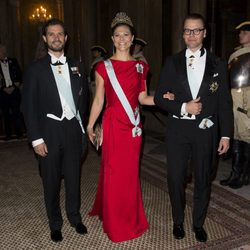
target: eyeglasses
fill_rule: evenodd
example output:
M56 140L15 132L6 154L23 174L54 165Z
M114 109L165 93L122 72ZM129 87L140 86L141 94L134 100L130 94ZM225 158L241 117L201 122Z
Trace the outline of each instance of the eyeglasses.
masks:
M203 29L184 29L184 31L183 31L185 35L191 35L191 34L195 35L199 35L200 33L201 32L205 30L205 28L201 28Z

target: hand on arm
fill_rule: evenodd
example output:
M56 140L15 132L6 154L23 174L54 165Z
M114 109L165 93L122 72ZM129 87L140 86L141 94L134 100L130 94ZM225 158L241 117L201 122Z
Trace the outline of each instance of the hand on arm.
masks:
M163 98L170 100L174 100L175 99L175 95L172 93L168 91L168 92L163 95Z
M154 97L152 96L147 95L146 84L146 80L145 82L145 91L141 92L139 96L139 100L140 104L145 105L155 105L154 101ZM163 96L164 99L173 100L175 99L175 95L172 93L168 91L169 92L166 92Z

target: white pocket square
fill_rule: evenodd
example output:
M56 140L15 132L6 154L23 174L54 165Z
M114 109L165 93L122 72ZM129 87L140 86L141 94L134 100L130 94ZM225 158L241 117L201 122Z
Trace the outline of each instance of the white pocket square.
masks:
M206 129L212 127L214 123L209 119L208 118L204 118L199 125L199 128L202 129Z
M218 75L218 73L214 73L213 77L217 77Z

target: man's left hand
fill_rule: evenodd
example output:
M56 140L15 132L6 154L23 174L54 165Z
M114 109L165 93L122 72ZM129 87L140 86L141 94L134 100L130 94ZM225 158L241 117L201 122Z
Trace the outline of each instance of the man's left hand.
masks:
M218 154L221 155L227 152L229 148L230 144L230 139L226 138L221 138L219 144L218 150L216 150L220 153Z

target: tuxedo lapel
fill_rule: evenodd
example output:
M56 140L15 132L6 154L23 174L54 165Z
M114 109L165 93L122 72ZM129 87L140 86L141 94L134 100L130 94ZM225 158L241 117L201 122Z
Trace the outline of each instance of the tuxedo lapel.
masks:
M209 83L210 83L213 76L214 66L213 60L210 54L208 52L207 55L206 61L204 74L199 91L197 97L202 96L208 88Z
M185 51L187 50L183 50L177 55L174 61L176 70L179 77L180 81L184 88L186 92L190 98L191 100L192 98L192 96L190 88L188 81L186 66L186 60Z
M48 58L46 58L45 63L45 67L48 69L46 70L48 73L48 83L52 86L50 86L52 90L54 95L56 96L57 95L60 101L60 99L59 92L58 92L55 78L53 72L51 68L51 59L49 55L48 54Z
M49 92L48 94L52 95L56 106L61 107L61 103L59 93L57 87L55 78L53 72L51 68L51 59L50 55L47 55L43 60L42 62L45 69L46 75L46 82L49 86L50 91ZM40 73L39 71L38 75Z

